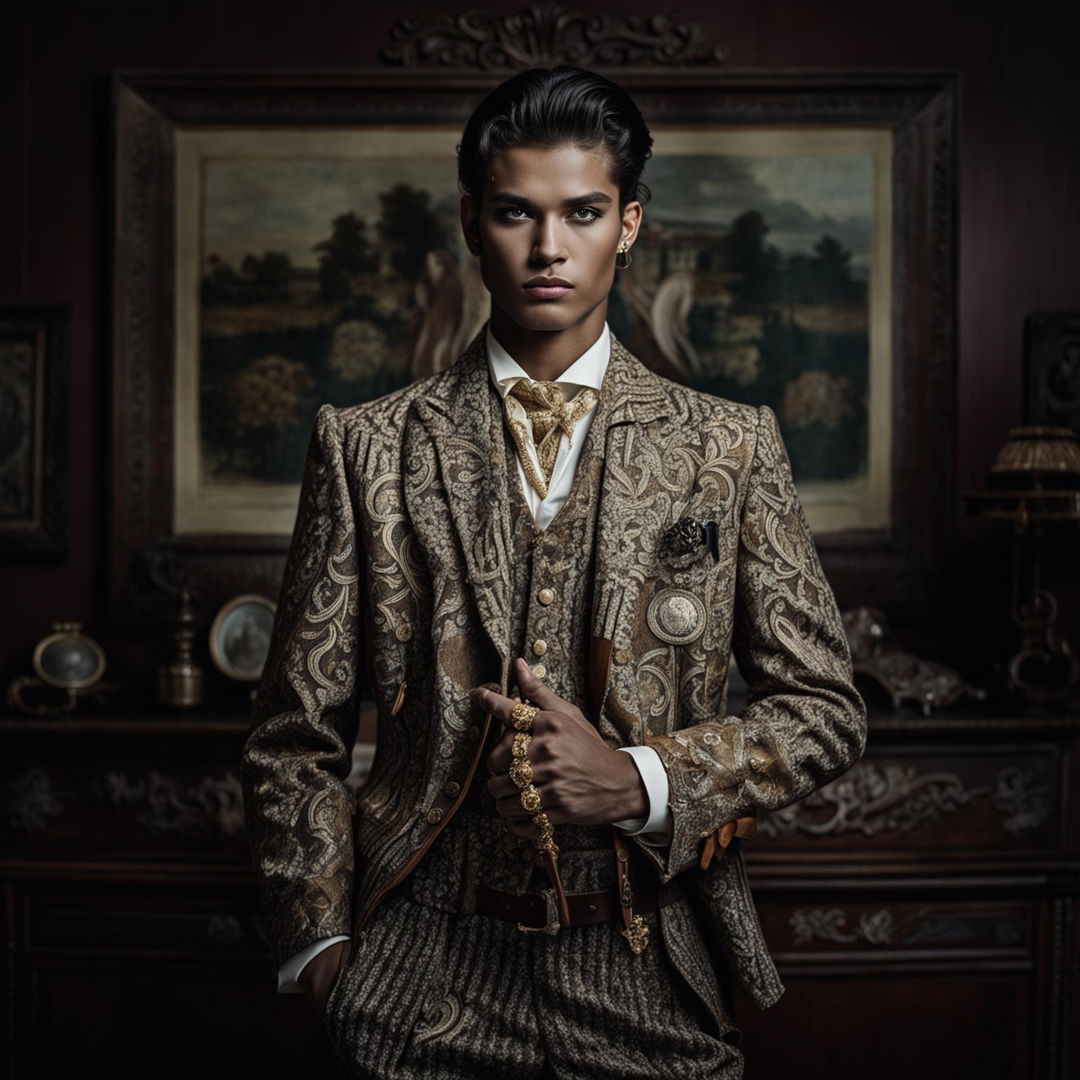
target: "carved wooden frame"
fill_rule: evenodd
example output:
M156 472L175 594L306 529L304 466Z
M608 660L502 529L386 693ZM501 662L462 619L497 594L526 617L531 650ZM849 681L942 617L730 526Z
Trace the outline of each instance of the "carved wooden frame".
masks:
M114 625L141 625L160 620L181 585L196 590L207 612L241 591L276 596L289 538L224 535L176 536L172 530L174 139L178 127L464 123L480 96L514 69L499 66L509 54L453 42L418 50L416 27L407 48L398 43L383 58L398 70L268 73L118 72L114 80L116 174L111 495L107 571L109 616ZM689 49L667 70L644 45L606 50L594 40L588 58L610 60L604 71L631 91L651 124L870 125L893 131L893 368L892 527L887 531L840 533L822 537L818 550L842 606L873 604L900 618L932 613L954 521L955 187L956 73L915 70L857 72L721 70L721 50ZM474 67L441 68L447 57Z
M16 342L29 346L33 356L33 389L35 416L31 433L32 453L33 512L25 523L0 523L0 555L14 560L49 559L66 555L69 547L68 506L69 493L68 436L68 411L71 334L71 309L69 305L17 305L0 305L0 342Z

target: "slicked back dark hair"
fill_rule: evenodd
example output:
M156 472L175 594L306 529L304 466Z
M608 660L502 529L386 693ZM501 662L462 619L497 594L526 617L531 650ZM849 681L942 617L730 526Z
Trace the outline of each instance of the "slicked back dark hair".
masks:
M550 147L567 143L589 148L603 146L610 155L613 182L620 192L620 209L632 200L647 201L652 194L641 178L653 141L640 111L628 93L612 81L589 70L561 64L552 68L534 68L516 74L491 91L477 106L466 125L457 148L459 185L480 204L494 155L502 149L519 146Z

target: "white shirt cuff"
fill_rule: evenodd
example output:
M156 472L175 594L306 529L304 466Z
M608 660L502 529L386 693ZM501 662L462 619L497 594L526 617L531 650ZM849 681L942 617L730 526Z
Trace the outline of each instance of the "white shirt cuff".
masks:
M671 842L673 831L673 818L668 802L670 790L666 772L659 756L651 747L641 746L619 747L619 751L630 754L645 786L648 802L647 817L627 819L614 822L615 826L621 828L629 835L641 835L642 842L652 846L663 846Z
M278 993L304 993L297 981L303 969L309 961L330 946L338 942L350 940L348 936L339 935L318 940L294 955L281 966L278 973Z

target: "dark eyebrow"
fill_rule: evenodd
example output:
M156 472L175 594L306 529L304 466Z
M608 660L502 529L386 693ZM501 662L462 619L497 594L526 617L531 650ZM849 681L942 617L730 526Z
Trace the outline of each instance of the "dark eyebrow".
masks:
M591 202L612 203L612 197L598 190L584 195L563 199L560 206L566 208ZM506 202L524 209L534 209L533 203L526 198L507 192L499 192L490 196L490 201Z

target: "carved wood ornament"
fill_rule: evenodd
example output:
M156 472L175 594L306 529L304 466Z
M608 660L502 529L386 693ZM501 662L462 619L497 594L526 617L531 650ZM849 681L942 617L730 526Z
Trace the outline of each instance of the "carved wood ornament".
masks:
M384 62L410 68L431 67L466 67L487 71L514 70L563 64L582 66L624 66L644 64L664 66L707 66L722 63L728 56L727 48L708 45L701 25L679 21L673 13L642 16L575 12L549 0L541 0L514 14L498 15L480 10L428 19L406 18L390 32L390 41L378 54Z

